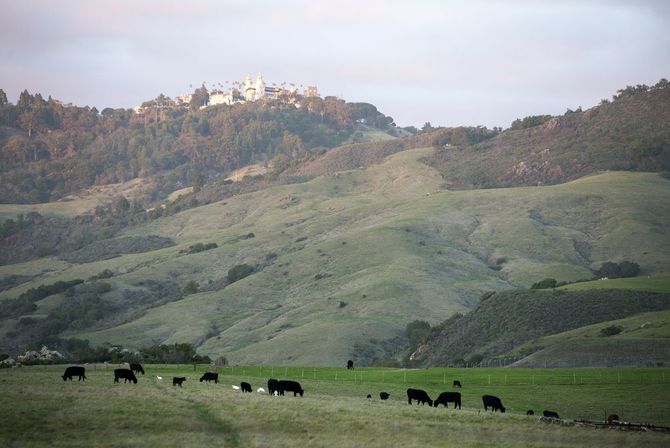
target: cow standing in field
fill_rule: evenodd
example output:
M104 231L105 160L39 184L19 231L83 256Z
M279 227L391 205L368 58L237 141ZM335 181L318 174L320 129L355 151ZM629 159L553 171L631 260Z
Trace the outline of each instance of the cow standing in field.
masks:
M173 377L173 383L172 381L173 386L177 386L182 387L183 382L187 380L186 379L185 377Z
M505 408L502 404L501 400L497 397L488 395L484 395L482 398L485 409L486 412L490 406L493 412L500 410L501 413L505 413Z
M411 406L413 398L417 403L424 404L428 403L429 407L433 405L433 401L428 395L426 391L418 389L408 388L407 390L408 402Z
M241 382L240 385L241 390L244 394L246 392L250 393L252 392L252 388L250 384L246 382Z
M449 401L454 403L454 409L461 409L461 394L458 392L442 392L434 402L434 407L438 407L439 404L443 404L447 409Z
M285 380L280 380L279 383L280 388L278 393L283 396L285 392L293 392L295 397L298 393L302 398L304 391L299 383L295 381Z
M114 383L118 383L120 378L123 378L125 383L129 381L137 384L138 380L132 370L123 368L124 369L114 369Z
M543 412L543 416L546 418L560 419L559 415L557 412L548 410L544 410Z
M453 383L453 387L463 388L462 387L461 382L458 380L454 380Z
M267 384L269 393L271 395L279 394L280 386L279 381L273 378L269 379Z
M534 416L534 411L532 410L528 410L526 414L528 416Z
M141 364L137 363L131 363L130 366L130 370L131 370L135 373L140 373L143 375L145 374L144 370Z
M218 383L218 373L212 372L205 372L199 381L201 382L205 381L207 382L214 381L215 384Z
M380 399L383 401L387 400L390 396L387 392L380 392Z
M347 363L347 368L348 370L352 370L354 368L354 364L353 360L348 360Z
M75 366L71 366L66 369L62 377L64 381L68 380L72 381L74 376L78 376L78 381L86 380L85 371L85 367Z

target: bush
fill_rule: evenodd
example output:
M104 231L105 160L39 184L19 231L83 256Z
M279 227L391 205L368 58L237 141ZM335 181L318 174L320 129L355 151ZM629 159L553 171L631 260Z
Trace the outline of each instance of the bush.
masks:
M638 276L640 272L640 268L638 263L627 261L622 261L621 263L607 262L603 263L600 268L596 271L596 275L601 278L621 278L634 277Z
M547 289L554 288L558 285L556 279L550 278L545 278L539 282L535 283L531 286L531 289Z
M188 281L190 282L187 282L182 291L183 295L187 295L194 294L198 292L199 287L198 283L192 280Z
M228 271L227 278L229 283L233 283L242 279L248 276L254 272L254 268L246 264L241 264L235 266Z
M600 330L601 337L602 336L606 337L608 336L612 336L621 333L623 330L623 328L615 325L611 325Z

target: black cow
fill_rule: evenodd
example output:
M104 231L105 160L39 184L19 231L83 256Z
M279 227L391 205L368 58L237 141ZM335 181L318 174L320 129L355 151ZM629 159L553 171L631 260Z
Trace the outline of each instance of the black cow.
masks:
M547 418L561 419L560 418L558 413L554 411L544 410L543 412L543 416Z
M463 388L462 387L461 382L458 380L454 380L453 383L453 387Z
M390 395L386 392L380 392L380 399L383 400L383 401L388 399Z
M182 383L187 380L186 379L185 377L173 377L173 383L172 381L173 386L179 385L178 386L182 387Z
M270 395L274 395L276 391L278 395L280 391L280 385L278 380L274 379L270 378L272 379L269 379L267 384L268 388L268 392Z
M119 383L119 378L123 378L125 383L129 381L133 382L133 383L137 384L138 380L132 370L123 368L121 369L114 369L114 383Z
M408 402L411 406L413 398L417 403L424 404L428 403L430 407L433 405L433 401L424 390L408 388L407 390Z
M210 372L205 372L199 381L201 382L205 381L207 382L214 381L214 383L218 383L218 373Z
M368 399L368 400L372 398L372 395L370 394L368 394L366 398Z
M347 369L350 370L354 368L354 364L353 360L348 360L347 363Z
M534 411L532 410L528 410L526 414L528 416L532 416L534 415Z
M241 390L243 393L246 392L251 393L252 391L252 389L250 384L246 382L241 382L240 385Z
M434 407L438 407L439 404L443 404L448 409L448 402L454 402L454 408L461 409L461 394L458 392L442 392L439 396L434 402Z
M145 374L144 370L141 364L137 363L131 363L130 366L130 370L131 370L136 373L140 373L143 375Z
M497 397L488 395L484 395L482 398L485 409L486 412L490 406L493 412L499 411L500 409L501 413L505 413L505 408L502 404L501 400Z
M71 366L66 369L62 377L64 381L71 380L72 382L73 376L78 376L78 381L86 380L85 371L85 367L75 366Z
M298 393L302 398L304 391L299 383L295 381L287 380L280 380L279 383L280 388L278 393L283 396L285 392L293 392L295 397Z

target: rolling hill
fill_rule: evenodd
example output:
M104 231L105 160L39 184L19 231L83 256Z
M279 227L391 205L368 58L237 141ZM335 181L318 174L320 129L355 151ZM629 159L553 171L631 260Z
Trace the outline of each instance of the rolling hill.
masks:
M84 300L97 280L86 280L108 269L114 275L104 280L111 288L95 296L111 310L108 315L64 328L59 334L89 339L93 344L112 343L134 348L157 343L192 342L202 354L225 357L236 363L333 365L350 358L362 364L387 355L403 342L405 324L419 318L437 324L457 312L467 312L485 291L525 287L547 276L569 281L585 278L602 261L628 259L638 261L644 275L667 275L670 235L666 223L670 214L670 181L652 173L609 172L554 186L460 191L445 191L441 174L420 161L433 155L433 148L399 151L375 166L316 177L311 181L242 194L127 228L114 238L159 236L174 240L174 246L82 263L71 262L55 257L44 257L24 263L0 266L0 277L22 276L22 282L0 292L0 298L14 299L31 288L61 280L84 279L86 283L75 287L74 298ZM5 345L26 335L37 334L42 321L67 306L73 295L58 293L37 301L36 311L0 321ZM241 263L254 267L253 274L230 285L226 280L228 270ZM198 243L217 243L214 249L189 254L188 248ZM201 292L185 295L177 293L193 280Z

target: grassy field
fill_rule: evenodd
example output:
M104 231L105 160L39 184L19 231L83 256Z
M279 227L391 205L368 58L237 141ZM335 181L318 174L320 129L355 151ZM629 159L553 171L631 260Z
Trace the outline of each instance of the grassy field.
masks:
M525 414L526 409L558 411L562 418L603 420L607 414L617 413L623 420L668 425L670 420L667 397L670 392L670 369L627 370L463 369L400 370L396 369L361 369L293 367L220 367L220 384L201 383L196 380L208 367L199 365L196 373L191 366L145 366L146 374L137 384L113 384L112 366L87 366L87 382L62 382L63 365L0 370L0 392L4 400L0 410L0 446L192 446L206 444L234 447L332 446L345 447L372 446L507 446L562 447L579 446L608 447L615 446L658 447L670 444L670 435L655 433L630 433L547 424ZM407 387L423 388L434 398L440 391L453 390L450 384L454 378L462 381L463 410L407 405L405 391ZM243 394L230 386L246 380L255 388L266 387L268 377L298 379L305 390L305 397L272 397L259 393ZM482 412L481 394L499 395L507 409L506 414ZM171 385L171 376L187 376L183 389ZM392 397L385 403L378 399L379 391L388 391ZM373 395L372 401L365 398L368 393Z
M566 285L558 289L573 290L600 289L617 289L636 290L654 292L670 292L670 277L666 276L651 277L643 276L644 277L624 278L619 278L604 280L597 280L586 282L582 282Z

